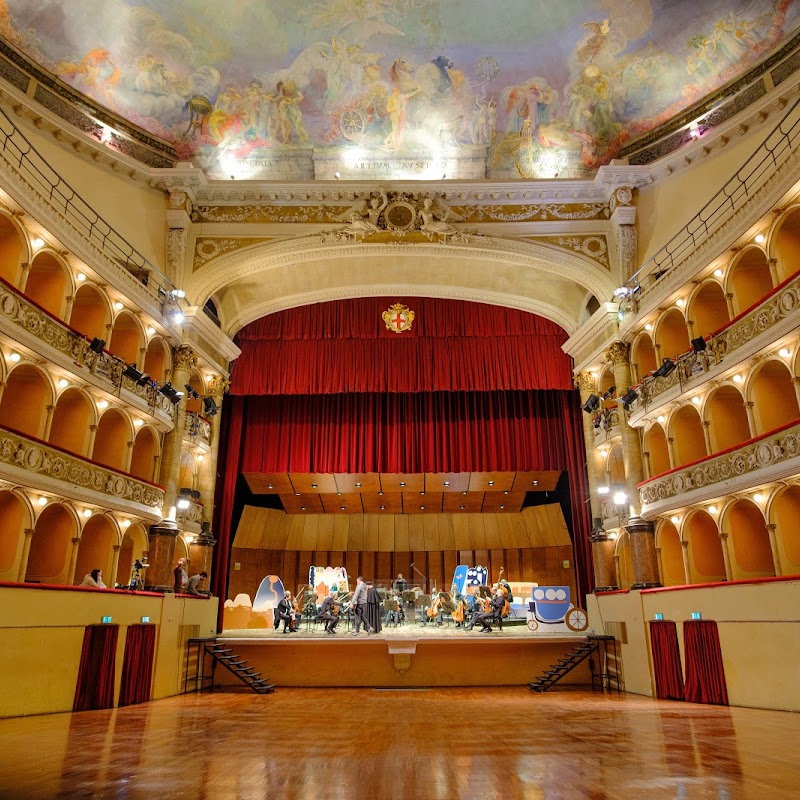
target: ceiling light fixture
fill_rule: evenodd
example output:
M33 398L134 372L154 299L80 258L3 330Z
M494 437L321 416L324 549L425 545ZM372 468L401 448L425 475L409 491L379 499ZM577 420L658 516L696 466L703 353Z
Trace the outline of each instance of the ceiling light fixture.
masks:
M764 234L759 233L755 236L754 241L758 244L763 244L766 238Z

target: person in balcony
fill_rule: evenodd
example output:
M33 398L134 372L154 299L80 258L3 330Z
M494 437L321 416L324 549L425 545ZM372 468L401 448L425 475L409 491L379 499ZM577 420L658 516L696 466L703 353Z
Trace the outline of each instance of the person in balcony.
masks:
M86 574L80 586L84 587L99 588L108 588L102 581L102 571L99 569L94 569L88 574Z
M203 571L190 578L186 589L186 593L192 595L197 595L208 596L208 591L199 589L199 585L208 578L207 572Z
M174 593L178 594L179 593L185 592L189 583L189 577L186 570L187 560L184 558L179 558L177 565L174 570Z

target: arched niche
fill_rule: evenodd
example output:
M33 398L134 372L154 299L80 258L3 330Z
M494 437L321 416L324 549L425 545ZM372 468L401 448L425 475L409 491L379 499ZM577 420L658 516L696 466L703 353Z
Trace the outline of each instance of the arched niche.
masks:
M609 485L612 486L616 484L624 486L626 482L622 445L618 444L609 451L606 461L606 469Z
M175 542L174 562L177 564L178 559L183 558L189 561L189 549L187 544L182 536L177 536Z
M150 426L144 426L137 432L133 447L130 467L129 471L131 475L146 481L154 481L156 461L159 453L158 436Z
M32 260L25 283L25 295L54 316L63 320L66 306L66 299L71 289L71 282L67 268L54 254L46 251L37 254Z
M194 456L190 451L183 449L181 453L179 477L178 484L179 488L184 488L195 489L196 462Z
M705 511L695 511L688 516L684 526L684 537L689 543L690 556L689 560L690 574L693 583L713 582L726 580L725 563L717 525L713 517Z
M111 581L111 570L113 562L113 546L117 543L118 538L116 526L110 518L102 514L98 514L91 517L84 526L80 538L73 582L76 585L80 584L86 575L96 568L102 570L104 583L108 586L113 585Z
M67 583L69 568L69 557L72 539L77 535L77 524L75 516L63 505L54 503L43 509L34 526L25 577L26 581L57 584Z
M707 337L729 323L730 317L728 306L722 286L714 280L709 280L700 286L692 298L689 305L689 318L694 321L694 337Z
M671 415L669 422L669 435L673 442L673 451L677 467L702 459L708 455L702 422L698 410L692 405L687 404L681 407Z
M162 383L166 381L171 368L170 353L169 348L165 341L159 336L154 336L148 343L143 366L143 371L151 376L153 380Z
M678 530L670 520L663 520L658 523L655 536L656 546L660 551L661 581L663 586L682 585L686 584L686 579L682 551L682 547Z
M729 536L729 547L732 576L734 580L757 577L775 576L775 568L765 519L761 510L752 500L740 499L731 504L725 511L721 526Z
M646 430L643 436L643 450L648 453L649 473L651 477L667 472L672 468L666 436L664 429L659 423L655 423Z
M709 396L704 411L705 418L709 423L709 434L713 453L720 452L746 441L752 437L743 397L737 388L728 384L720 387Z
M15 224L4 214L0 214L0 277L12 286L17 287L20 278L21 266L27 251L22 234Z
M111 317L110 307L106 296L95 287L89 284L83 284L77 290L74 297L69 323L73 328L90 339L95 338L106 340L107 336L107 327L110 323Z
M690 342L686 321L681 311L673 307L660 318L655 331L655 344L658 349L660 358L674 358L690 349Z
M87 456L90 434L90 427L94 422L95 414L94 409L88 396L80 390L75 388L68 388L58 397L52 419L48 441L52 444L73 453L83 456Z
M776 261L778 284L800 271L800 208L795 208L781 220L772 238Z
M108 409L99 420L98 427L95 437L94 446L91 458L97 463L121 471L126 471L128 449L127 445L131 438L131 426L126 417L118 409Z
M121 586L130 586L133 573L133 566L136 560L140 560L148 548L148 539L146 531L140 523L134 523L125 530L122 541L119 555L117 573L114 577L115 583ZM140 578L144 579L144 575L140 573Z
M772 291L774 285L766 253L761 248L753 246L748 248L738 255L731 265L727 280L728 289L732 295L734 313L739 314L757 304Z
M621 589L628 589L634 583L633 569L630 548L630 541L628 532L622 529L615 543L615 555L617 559L619 587Z
M45 429L47 408L52 402L52 389L44 374L37 368L29 364L20 364L11 371L6 380L6 385L0 400L0 426L8 427L28 436L41 439Z
M186 408L186 412L200 413L202 409L202 397L205 393L204 386L204 382L201 374L195 368L190 371L189 385L198 393L199 397L197 398L188 397L187 391ZM186 392L185 387L175 387L182 391Z
M138 364L140 360L140 351L144 349L144 334L140 324L133 315L126 311L121 311L117 316L114 322L109 343L107 347L108 351L129 364Z
M762 363L752 376L748 386L748 394L754 405L755 434L759 435L780 427L800 417L800 411L791 373L787 365L780 360L774 359Z
M782 573L787 575L800 574L800 526L798 522L800 518L800 486L790 486L781 490L775 497L770 506L770 522L775 525L775 532Z
M3 490L0 494L0 580L7 581L17 581L24 540L24 530L31 528L31 515L28 506L18 495L11 491Z
M656 354L652 339L648 333L643 333L638 336L633 344L631 352L631 361L637 381L641 381L644 376L656 370L658 366ZM628 387L620 387L620 391L625 391Z

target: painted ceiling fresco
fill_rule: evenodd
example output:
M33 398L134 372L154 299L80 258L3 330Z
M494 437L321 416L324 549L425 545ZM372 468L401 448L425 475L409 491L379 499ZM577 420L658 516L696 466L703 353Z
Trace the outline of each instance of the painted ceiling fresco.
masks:
M658 125L746 70L794 32L800 15L800 0L461 0L259 0L0 0L0 35L76 89L173 145L181 157L227 177L225 162L267 152L278 155L300 148L355 148L374 154L417 152L433 148L485 148L490 168L506 169L524 148L534 162L557 172L558 161L570 159L588 170L612 160L627 142Z

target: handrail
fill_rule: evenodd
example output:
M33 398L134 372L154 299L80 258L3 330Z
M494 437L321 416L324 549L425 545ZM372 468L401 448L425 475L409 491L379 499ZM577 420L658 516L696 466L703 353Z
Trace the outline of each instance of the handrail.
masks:
M172 282L125 239L87 203L77 193L70 185L59 176L14 124L10 118L0 108L0 155L25 175L26 179L73 223L84 236L112 260L134 276L158 299L176 290Z
M800 114L792 123L791 118L800 108L800 99L798 99L757 149L738 170L690 221L679 230L675 235L627 280L622 288L628 291L616 290L620 299L630 298L638 305L642 293L671 271L717 231L733 212L738 211L766 180L794 147L796 141L800 136ZM649 285L645 285L646 279L652 279Z

